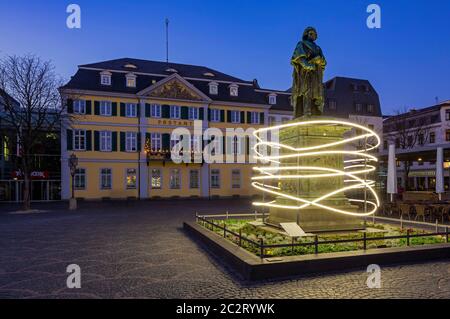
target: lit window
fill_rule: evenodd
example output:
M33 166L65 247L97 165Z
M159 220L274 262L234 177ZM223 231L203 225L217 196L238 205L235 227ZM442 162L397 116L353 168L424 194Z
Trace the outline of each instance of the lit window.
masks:
M158 118L162 117L161 116L161 105L157 104L151 104L151 117Z
M152 169L151 174L151 188L154 189L161 189L162 187L162 177L161 170L159 169Z
M112 103L109 101L101 101L100 104L100 115L105 116L111 116L112 112Z
M241 153L241 139L243 138L236 136L233 137L232 146L233 154L236 155L240 155Z
M231 185L232 183L232 188L240 188L241 186L241 173L239 169L234 169L236 170L232 170L232 178Z
M180 119L181 115L180 108L180 106L172 105L170 107L170 118L173 119Z
M73 112L76 114L86 114L86 101L84 100L75 100L73 103Z
M216 169L212 169L214 170L211 170L211 188L220 188L220 170Z
M189 107L189 120L198 120L199 118L199 109L196 107Z
M191 151L196 153L201 153L202 151L201 149L202 145L201 141L203 136L195 135L191 135L190 141L191 145Z
M135 168L131 168L126 170L126 188L129 189L136 189L137 183L137 175L136 170Z
M153 152L160 151L162 147L162 140L161 133L151 133L151 137L150 144L151 149Z
M105 169L101 169L101 174L100 172L101 178L101 189L104 190L111 189L112 187L112 170L108 168L103 168Z
M73 144L74 146L74 150L81 151L87 150L86 149L86 131L84 130L74 130L74 135L73 140L74 138Z
M241 112L239 111L231 111L231 122L234 123L240 123L241 121Z
M103 73L100 75L101 79L101 85L110 86L111 84L111 75L108 71L108 73Z
M100 150L104 152L110 152L112 149L112 132L108 131L104 131L100 132Z
M199 187L199 171L197 170L190 170L190 177L189 182L191 190L192 189L198 189Z
M127 103L126 106L126 117L137 117L137 105L133 103Z
M209 94L212 95L217 95L218 93L218 84L215 82L211 82L213 83L209 83Z
M136 76L133 74L127 74L126 77L126 86L132 88L136 87Z
M86 170L83 168L79 168L75 170L74 181L74 188L77 190L84 190L86 187Z
M126 132L126 151L129 152L133 152L137 151L137 133L135 132Z
M230 88L230 96L237 97L238 95L238 86L236 85L231 85Z
M171 170L170 181L170 188L173 189L180 189L181 183L180 170L178 169L173 169Z
M272 94L272 95L269 96L269 104L274 105L277 103L277 95Z

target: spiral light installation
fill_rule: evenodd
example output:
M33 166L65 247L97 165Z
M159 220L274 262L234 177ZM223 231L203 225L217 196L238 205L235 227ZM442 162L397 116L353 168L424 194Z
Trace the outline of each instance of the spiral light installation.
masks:
M257 142L253 148L257 160L271 165L252 167L256 174L252 178L252 186L265 193L289 200L292 204L282 205L274 201L253 202L253 205L258 206L274 207L292 210L300 210L313 206L339 214L358 216L368 216L374 214L380 205L379 199L374 189L375 181L367 179L367 175L377 169L373 164L379 160L369 152L380 146L380 139L376 132L364 126L346 121L323 119L325 120L306 120L260 129L253 132ZM296 148L285 144L269 141L267 137L268 133L277 134L280 130L293 127L312 126L310 125L342 126L353 128L357 132L355 136L345 137L338 141L307 147ZM334 190L313 200L304 198L285 192L278 186L273 186L274 182L294 180L332 178L343 178L344 187ZM348 198L349 202L364 203L365 211L361 212L349 211L325 205L323 202L330 197L351 190L358 190L364 192L364 199ZM286 165L280 162L284 159L293 158L304 159L309 157L332 156L343 156L343 170L327 167ZM355 142L363 145L360 150L353 146ZM262 149L271 150L270 155L263 154Z

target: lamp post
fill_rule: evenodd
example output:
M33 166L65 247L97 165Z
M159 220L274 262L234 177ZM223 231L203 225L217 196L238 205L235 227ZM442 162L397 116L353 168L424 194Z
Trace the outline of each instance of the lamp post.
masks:
M75 191L74 178L77 166L78 166L78 160L77 156L74 153L70 156L69 161L69 166L71 175L72 183L72 194L69 203L69 209L72 210L76 210L77 208L77 202L75 196Z

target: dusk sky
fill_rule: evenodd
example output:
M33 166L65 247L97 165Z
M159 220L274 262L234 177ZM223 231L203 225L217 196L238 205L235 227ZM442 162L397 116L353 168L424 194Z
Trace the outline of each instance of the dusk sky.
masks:
M380 95L383 113L388 114L405 107L426 107L434 104L436 96L441 101L450 99L450 0L397 0L393 1L335 0L312 1L242 0L213 1L201 0L184 1L176 0L167 1L63 0L46 1L0 0L0 55L33 53L47 60L52 60L58 73L68 80L76 71L77 65L124 57L130 57L161 61L165 59L165 17L170 19L170 62L203 65L248 80L257 78L262 87L285 90L291 86L291 54L305 27L311 25L317 28L319 35L318 43L322 48L328 61L325 80L339 75L369 79ZM74 2L82 7L82 29L66 28L66 6ZM367 6L373 2L381 6L382 29L370 29L366 26Z

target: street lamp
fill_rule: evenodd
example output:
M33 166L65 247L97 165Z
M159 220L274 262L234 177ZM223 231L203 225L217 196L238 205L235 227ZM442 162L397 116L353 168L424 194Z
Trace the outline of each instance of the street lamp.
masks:
M72 181L72 193L69 204L69 209L72 210L76 210L77 208L77 203L75 197L74 178L78 164L78 160L77 156L73 153L70 157L69 159L69 163L68 163L70 170Z

